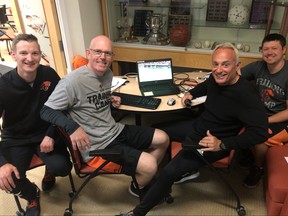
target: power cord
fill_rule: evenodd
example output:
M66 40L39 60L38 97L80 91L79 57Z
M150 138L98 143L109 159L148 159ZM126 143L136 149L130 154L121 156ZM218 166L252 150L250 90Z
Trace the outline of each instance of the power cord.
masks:
M184 72L185 73L180 73L174 74L175 85L177 85L180 89L180 91L185 93L198 84L197 80L194 79L189 77L189 74L188 74ZM178 74L185 75L185 77L177 77Z

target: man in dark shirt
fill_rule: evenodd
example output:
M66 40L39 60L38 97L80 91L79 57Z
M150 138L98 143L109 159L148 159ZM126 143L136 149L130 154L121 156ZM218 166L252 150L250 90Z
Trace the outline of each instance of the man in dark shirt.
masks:
M17 62L17 67L9 72L6 73L0 77L0 116L3 121L1 131L0 154L0 188L8 193L12 193L28 201L26 209L26 215L40 215L40 189L25 176L33 155L36 154L43 160L46 165L46 172L42 182L42 187L43 191L50 191L55 183L55 176L65 176L69 174L72 167L66 147L61 142L54 127L40 118L40 110L54 89L60 78L53 68L46 66L40 65L41 55L41 51L36 37L29 34L20 34L13 40L11 57Z
M212 54L212 75L205 81L187 92L182 99L182 103L193 98L207 95L203 113L186 128L189 138L201 146L202 155L208 162L212 163L228 155L231 149L245 149L267 140L268 120L263 106L257 91L249 82L240 76L240 66L238 50L231 43L225 43L217 46ZM147 192L140 203L131 211L127 213L120 213L121 216L142 216L147 214L153 207L159 203L170 190L174 182L180 180L185 173L194 171L205 165L202 159L197 155L197 151L183 148L160 172L156 181ZM175 130L180 130L185 129L180 125L175 125ZM246 128L240 135L239 133L242 128Z
M285 58L286 48L286 38L280 34L273 33L266 36L265 37L262 42L262 56L263 60L254 62L247 65L241 69L242 76L248 80L254 80L267 113L269 125L269 139L264 143L257 145L252 149L254 154L255 164L251 163L251 167L250 172L244 181L244 185L248 188L255 188L259 183L264 173L263 165L264 165L266 154L269 146L279 146L286 144L288 141L288 134L287 130L288 120L288 62Z

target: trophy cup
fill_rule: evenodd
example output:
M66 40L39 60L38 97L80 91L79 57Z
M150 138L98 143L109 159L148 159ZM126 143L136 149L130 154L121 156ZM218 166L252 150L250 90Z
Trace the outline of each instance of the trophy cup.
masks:
M121 15L120 19L117 20L117 27L119 34L119 38L113 41L120 42L125 42L129 43L136 42L140 41L134 36L133 26L132 23L132 19L130 16L129 18L127 6L128 2L129 1L125 0L120 2L120 9Z
M145 23L147 23L146 24L150 30L149 32L142 41L143 44L158 45L165 45L169 44L169 40L167 36L166 36L162 33L161 32L162 29L165 24L162 20L163 16L162 14L150 14L152 15L148 17Z

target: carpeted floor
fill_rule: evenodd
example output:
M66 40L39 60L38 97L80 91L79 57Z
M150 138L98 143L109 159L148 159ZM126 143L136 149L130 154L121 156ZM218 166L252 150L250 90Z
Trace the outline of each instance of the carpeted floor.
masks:
M174 203L170 204L164 203L159 205L152 210L148 215L155 216L177 216L210 215L229 216L238 215L236 211L236 201L232 193L215 174L207 167L200 170L200 175L197 179L178 185L174 185L172 195L174 198ZM112 216L117 214L121 211L126 211L131 209L138 203L138 199L130 195L127 188L130 184L130 177L122 175L103 175L95 178L91 181L74 202L73 208L75 216L89 215L102 216ZM241 185L242 179L246 174L246 170L238 169L230 174L224 174L225 178L232 183L233 187L237 192L246 211L246 216L262 216L266 215L266 210L262 183L255 189L246 189ZM57 183L53 191L48 193L41 192L41 203L42 211L41 215L63 215L65 210L68 207L70 190L69 177L57 178ZM15 215L17 208L13 196L0 191L0 215ZM44 172L44 167L40 167L33 170L28 173L30 179L40 186L42 177ZM83 180L75 176L75 182L78 187ZM22 205L25 207L26 203L21 201Z

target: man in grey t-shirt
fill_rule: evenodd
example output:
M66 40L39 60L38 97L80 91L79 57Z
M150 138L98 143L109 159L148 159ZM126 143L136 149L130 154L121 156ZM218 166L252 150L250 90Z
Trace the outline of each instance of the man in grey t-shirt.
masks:
M89 151L97 149L112 148L121 149L124 155L124 160L120 160L112 161L122 165L122 172L130 176L136 172L136 179L141 189L147 186L157 172L158 165L162 160L169 144L169 139L167 135L164 131L157 129L132 125L124 125L115 121L111 114L110 104L117 109L121 103L121 98L116 96L111 96L111 86L113 74L109 67L113 60L112 41L103 34L92 39L89 48L85 51L88 58L88 64L73 71L63 78L59 83L45 104L41 112L41 117L45 120L56 125L64 128L70 136L72 142L73 148L80 150L85 162L93 167L93 158L88 156ZM128 190L134 195L137 196L134 184L132 183ZM64 115L63 111L67 112L68 116Z
M286 144L288 141L288 133L287 129L288 119L288 62L285 58L286 49L286 41L285 37L277 33L273 33L266 36L265 37L262 42L262 56L263 60L254 62L247 65L241 69L242 76L249 80L253 80L255 83L267 112L269 127L269 138L266 142L254 146L253 150L255 163L251 163L251 169L244 181L244 186L248 188L254 188L258 186L264 173L264 168L263 168L267 151L270 146L279 146ZM250 161L243 157L242 164L244 164L243 161Z

